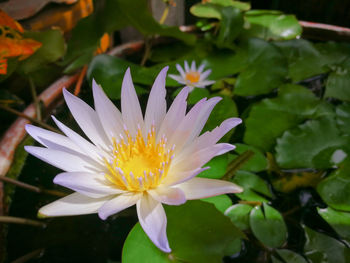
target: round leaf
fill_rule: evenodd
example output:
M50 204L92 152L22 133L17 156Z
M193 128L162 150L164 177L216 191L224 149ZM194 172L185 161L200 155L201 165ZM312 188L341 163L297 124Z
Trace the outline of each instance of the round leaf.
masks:
M248 96L268 93L282 84L287 74L287 65L284 57L278 48L267 42L259 39L252 38L248 42L249 63L246 69L242 71L238 77L234 91L235 94L242 96Z
M227 209L224 214L229 217L231 219L232 223L236 225L239 229L243 230L247 230L249 227L249 215L253 207L249 205L243 204L235 204Z
M211 203L221 212L223 213L232 205L232 201L231 200L228 196L224 194L224 195L215 196L207 198L201 199L201 200L206 202Z
M276 251L281 258L287 263L307 263L307 261L301 255L294 252L290 250L284 249L278 249ZM275 263L284 263L274 257L272 257L272 262Z
M284 243L287 237L287 229L283 219L280 213L276 210L270 206L265 203L264 202L263 206L258 206L252 209L249 220L250 220L250 225L253 232L257 239L262 242L266 246L274 248L279 247Z
M161 252L149 239L143 231L139 223L132 229L127 238L124 245L122 258L124 263L132 263L137 262L142 263L147 262L151 263L170 262L187 262L200 263L205 262L212 263L221 262L222 257L226 254L227 250L234 240L241 237L239 230L234 227L228 218L216 209L213 205L206 202L198 201L187 201L184 205L178 206L165 206L168 221L167 226L167 234L172 252L168 254Z
M349 242L350 238L350 213L338 211L331 208L332 207L326 207L328 208L320 209L318 207L318 212L322 217L325 220L331 225L340 236L348 240Z
M306 242L304 248L304 253L311 263L346 263L350 261L350 249L345 246L344 244L337 240L324 234L319 233L307 227L304 227L306 238Z
M254 154L252 158L244 164L241 168L241 170L244 170L254 172L259 172L265 170L267 167L267 161L263 153L256 148L252 146L243 144L235 144L236 147L234 151L238 153L238 154L242 154L248 150L250 150L254 152ZM234 157L233 160L235 159Z
M327 118L323 118L318 120L310 120L294 129L286 131L281 138L277 139L276 154L276 160L280 167L287 168L318 168L312 160L316 156L322 151L330 147L343 147L347 142L346 138L341 137L338 129L335 123L334 119Z
M243 33L245 37L257 37L262 38L266 40L283 40L292 39L296 38L301 35L302 29L298 21L294 15L287 15L280 13L270 13L269 11L265 12L263 10L259 13L252 11L248 11L245 15L245 19L249 25L246 26L247 30Z
M271 197L271 195L270 191L266 182L258 176L252 173L245 171L240 170L236 172L235 176L232 181L237 184L241 186L244 190L242 193L234 194L243 200L252 201L267 201L267 199L259 194L260 193L264 195L265 196Z

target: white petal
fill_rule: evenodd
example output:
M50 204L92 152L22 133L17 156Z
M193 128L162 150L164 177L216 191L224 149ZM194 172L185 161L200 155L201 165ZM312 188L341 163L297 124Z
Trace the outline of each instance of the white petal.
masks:
M87 136L94 144L99 146L103 148L107 148L109 141L102 127L99 119L96 113L90 106L80 99L70 93L65 89L63 89L64 98L74 118L80 127Z
M199 82L195 85L199 88L204 88L205 86L209 86L215 83L217 81L204 80Z
M153 243L161 250L167 253L171 252L167 238L166 234L166 230L167 220L166 215L161 203L155 200L149 195L145 194L137 203L137 210L139 221L143 229Z
M124 191L115 187L108 182L103 175L94 173L78 172L73 172L69 173L61 173L57 175L54 179L54 183L71 189L82 194L93 198L97 198L109 195L113 195L123 193Z
M214 97L207 101L204 99L201 100L196 104L193 107L181 122L178 126L173 135L169 140L169 145L176 144L175 151L175 155L181 151L184 146L191 142L199 135L205 124L210 114L214 107L221 99L220 97Z
M168 76L170 77L181 84L186 84L186 82L183 77L182 77L178 75L169 74Z
M169 139L173 132L175 131L179 124L185 116L187 105L186 99L187 99L189 91L189 87L184 87L176 97L173 102L168 111L162 123L159 131L157 140L159 140L163 134Z
M183 69L179 64L176 64L176 67L179 72L184 80L184 77L185 79L186 74Z
M203 63L198 67L197 71L198 73L202 73L202 72L206 65L207 64Z
M71 149L74 151L80 152L81 150L72 140L63 135L59 134L28 124L25 127L26 130L33 138L44 146L48 147L49 146L45 142L49 141L59 146L63 146L67 148ZM56 149L58 148L53 148Z
M180 205L186 202L185 194L184 194L182 190L178 188L166 187L157 187L156 189L150 190L148 192L153 198L159 202L170 205Z
M191 71L195 72L196 70L196 62L193 60L191 64Z
M107 202L102 206L100 208L98 211L99 217L103 220L107 219L109 216L117 213L129 207L134 205L141 198L142 194L138 193L136 194L132 194L129 193L125 194L121 194Z
M183 155L181 159L175 158L173 161L173 166L176 171L185 171L195 169L201 167L214 157L218 155L220 155L232 150L236 147L232 145L227 143L221 143L203 149L196 152L189 156L188 155L184 156Z
M25 150L29 153L42 160L58 168L68 172L90 172L96 170L96 168L88 162L88 158L80 154L76 153L74 154L57 150L48 149L40 147L30 146L24 146Z
M200 75L200 81L204 80L209 76L212 71L213 70L209 69L207 70L201 74Z
M243 191L242 188L230 182L221 180L202 178L198 178L196 177L183 183L176 186L184 191L187 200L200 199L215 196L228 193L239 193Z
M130 68L128 68L124 76L121 93L121 103L122 115L124 122L132 136L136 136L139 124L142 129L143 127L143 118L141 109L137 95L132 81L130 72Z
M198 138L198 143L202 145L206 145L208 146L212 145L216 143L228 132L233 128L238 125L242 123L242 120L239 118L229 118L224 121L217 127L210 132L205 133L199 137Z
M185 72L188 73L190 70L189 66L187 61L184 61Z
M109 199L103 198L93 198L82 195L78 193L74 193L69 195L47 205L43 207L39 211L39 215L47 217L58 216L62 216L79 215L97 213L99 207L105 203Z
M123 123L122 116L120 112L106 95L100 85L98 85L93 79L93 93L95 109L99 118L104 129L106 134L110 139L114 137L115 139L123 130Z
M61 131L65 134L80 148L80 152L81 152L88 156L93 158L96 161L100 163L102 162L101 155L104 153L101 151L94 145L72 130L68 127L59 121L53 116L52 117L52 118Z
M197 169L181 172L173 172L171 168L167 176L162 180L161 185L170 186L176 185L188 180L189 180L197 175L203 171L208 169L211 167L206 167L202 168L195 168Z
M166 111L166 88L165 90L166 75L169 67L164 67L158 75L154 83L149 96L146 109L145 116L145 125L144 132L148 132L151 128L154 123L156 131L158 131L161 123L165 117Z
M206 132L199 137L195 139L193 143L187 147L178 155L177 154L177 158L181 159L184 155L188 156L193 154L195 152L200 150L211 146L218 142L223 136L233 128L242 122L242 120L238 118L229 118L222 122L220 126L216 128L209 132L209 131Z

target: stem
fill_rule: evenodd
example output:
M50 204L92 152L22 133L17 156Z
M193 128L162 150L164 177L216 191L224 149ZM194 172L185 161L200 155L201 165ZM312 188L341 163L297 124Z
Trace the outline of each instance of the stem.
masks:
M228 170L222 178L224 180L231 180L236 172L237 171L248 161L254 156L254 152L250 150L248 150L246 151L240 155L235 159L228 165Z
M60 133L61 135L61 131L60 131L45 123L37 119L31 117L7 106L5 105L1 105L0 103L0 108L14 114L18 116L26 119L42 127L57 133Z
M74 94L76 97L80 92L82 83L87 71L88 66L86 65L85 65L79 74L79 76L75 87Z
M44 249L38 249L36 250L35 250L20 257L13 261L11 262L14 263L23 263L28 261L39 256L43 253Z
M60 197L66 196L66 194L65 193L54 190L48 190L25 183L8 177L0 175L0 181L6 182L28 190L33 192L40 193L48 194Z
M160 24L164 24L165 21L169 13L169 4L167 4L163 12L162 17L161 17L159 22Z
M261 206L262 204L262 202L258 201L249 201L241 200L237 203L241 204L245 204L250 205L255 207L256 206Z
M29 225L38 227L42 227L42 228L46 227L46 224L42 222L35 220L23 218L18 217L6 216L0 216L0 222L3 223L11 223L18 224Z
M36 90L35 85L31 77L29 77L29 82L32 95L36 111L37 120L40 121L42 120L40 105L40 100L39 102Z
M144 66L148 58L149 58L152 45L152 39L154 38L150 37L146 37L145 42L145 51L142 59L140 65L143 66Z

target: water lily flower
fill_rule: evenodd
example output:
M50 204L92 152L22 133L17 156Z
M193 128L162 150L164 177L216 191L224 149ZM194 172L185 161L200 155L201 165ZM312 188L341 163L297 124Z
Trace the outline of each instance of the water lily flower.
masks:
M150 93L144 117L134 88L129 68L126 72L123 80L121 94L121 113L107 97L99 85L93 82L93 93L95 109L67 91L63 90L65 100L75 120L89 140L84 138L53 117L56 124L65 135L58 134L32 125L26 125L27 132L45 147L25 146L26 151L40 159L65 171L54 178L55 183L71 189L75 192L43 207L39 210L39 216L65 216L98 213L99 217L104 220L108 217L136 204L139 221L143 229L153 243L164 252L171 252L166 233L167 218L162 204L173 205L181 205L187 200L204 198L221 194L242 192L242 188L230 182L195 177L208 167L201 167L214 157L234 149L233 145L226 143L217 143L226 133L242 121L237 118L231 118L226 120L212 131L200 134L214 106L220 101L219 97L200 100L186 115L187 99L189 88L185 87L178 95L167 112L165 86L167 67L158 74Z
M176 67L180 75L176 75L170 74L168 76L177 81L181 84L183 84L190 87L190 92L194 87L200 88L204 88L204 87L212 84L216 82L215 81L207 80L206 78L210 75L211 71L211 69L209 69L203 72L204 68L205 68L205 64L203 62L198 68L197 70L196 66L196 62L192 60L191 67L189 67L188 61L184 61L184 69L178 64L176 64Z

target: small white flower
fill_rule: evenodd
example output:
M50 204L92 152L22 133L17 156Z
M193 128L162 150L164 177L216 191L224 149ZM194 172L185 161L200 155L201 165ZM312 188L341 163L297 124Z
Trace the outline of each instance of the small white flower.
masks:
M64 89L63 93L67 104L74 118L90 141L84 138L53 117L53 120L66 136L30 125L26 125L27 132L45 147L25 146L26 150L33 155L65 171L54 178L55 183L71 189L76 192L41 208L38 213L43 216L64 216L97 213L102 220L120 211L136 204L139 221L146 234L157 247L165 252L171 252L166 233L167 218L162 204L175 205L183 204L187 200L204 198L221 194L242 192L241 188L230 182L212 179L196 178L195 176L207 168L202 166L214 157L234 149L233 145L226 143L217 143L226 133L242 121L237 118L229 118L211 132L200 133L214 107L221 98L201 99L186 115L187 99L189 88L185 87L177 96L167 112L165 96L166 95L165 85L167 66L158 75L150 93L144 118L132 81L129 68L126 72L123 81L121 95L121 113L107 97L100 86L93 82L94 109Z
M181 84L191 87L190 92L194 87L200 88L204 88L204 87L212 84L216 82L215 81L207 80L206 78L210 75L211 71L211 69L209 69L203 72L205 65L203 62L198 68L197 70L196 66L196 62L192 60L191 67L189 67L188 62L184 60L184 69L178 64L176 64L176 67L180 75L176 75L170 74L168 76L177 81Z

